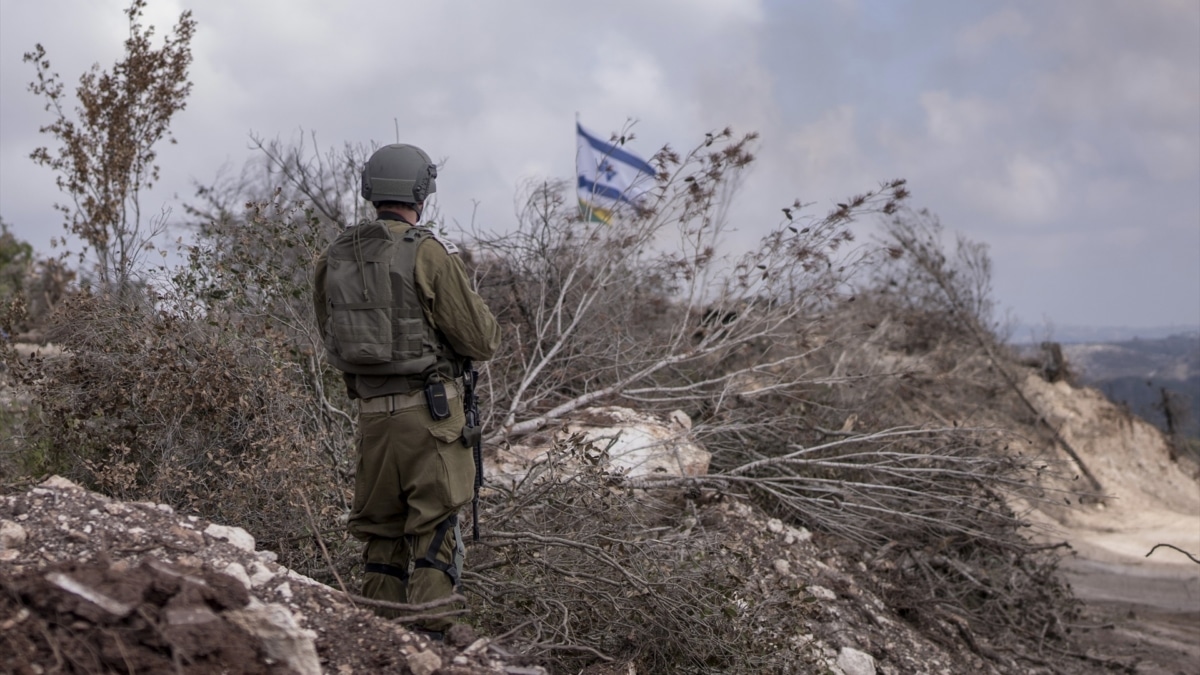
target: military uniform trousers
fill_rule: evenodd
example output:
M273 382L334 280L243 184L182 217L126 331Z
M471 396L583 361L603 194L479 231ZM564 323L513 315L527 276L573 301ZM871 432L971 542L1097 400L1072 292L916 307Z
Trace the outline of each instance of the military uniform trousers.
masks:
M432 419L422 392L369 399L361 403L358 427L358 459L353 502L348 527L351 534L366 543L363 554L366 566L363 589L364 597L393 602L424 603L452 594L455 582L444 568L456 566L456 551L461 552L461 536L450 520L473 496L475 473L472 451L461 440L466 417L456 383L446 383L451 417L436 421ZM447 619L428 621L423 627L430 630L446 630L452 623Z

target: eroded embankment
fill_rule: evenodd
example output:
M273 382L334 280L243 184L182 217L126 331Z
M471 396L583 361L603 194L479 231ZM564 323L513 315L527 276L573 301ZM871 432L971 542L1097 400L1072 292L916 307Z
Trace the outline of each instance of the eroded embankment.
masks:
M1084 642L1094 653L1118 657L1141 673L1191 673L1200 661L1200 567L1182 551L1200 555L1200 469L1189 460L1177 457L1160 431L1122 410L1094 390L1073 388L1065 383L1050 384L1032 375L1024 384L1025 393L1079 455L1104 488L1104 500L1074 498L1060 506L1042 505L1033 515L1046 530L1049 538L1071 544L1062 566L1078 597L1089 605L1093 629L1084 630ZM1160 543L1176 548L1161 547L1148 555Z

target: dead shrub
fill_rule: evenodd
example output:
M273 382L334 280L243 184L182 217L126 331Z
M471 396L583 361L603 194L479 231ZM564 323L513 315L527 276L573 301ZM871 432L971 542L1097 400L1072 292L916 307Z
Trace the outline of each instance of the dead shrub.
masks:
M625 485L622 476L604 470L604 450L575 438L564 441L517 486L491 488L484 501L485 537L472 547L465 579L468 592L474 596L472 620L519 652L561 672L575 672L592 663L629 660L644 672L797 672L804 655L790 643L806 613L803 594L782 586L766 591L759 581L763 561L748 553L746 525L721 518L712 502L715 493L633 489Z
M305 227L312 225L300 214L259 204L247 226L229 228L226 238L191 250L191 266L162 282L163 291L146 290L142 296L80 295L64 305L50 335L70 356L41 363L25 377L39 406L33 444L48 449L40 470L59 472L116 498L154 501L245 528L265 546L278 551L285 564L323 579L330 575L313 538L318 531L333 531L348 501L350 419L325 397L326 385L307 326ZM313 506L314 522L303 516L305 501Z

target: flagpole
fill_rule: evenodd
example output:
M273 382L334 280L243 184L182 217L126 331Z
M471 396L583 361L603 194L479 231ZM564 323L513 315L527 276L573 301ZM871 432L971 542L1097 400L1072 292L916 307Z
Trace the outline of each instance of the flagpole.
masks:
M580 120L580 114L578 110L575 112L576 128L574 136L576 148L575 167L573 168L574 174L577 176L576 181L577 204L579 209L581 219L588 220L584 217L582 200L579 195L579 180L578 176L579 156L579 146L578 139L579 129L581 125Z

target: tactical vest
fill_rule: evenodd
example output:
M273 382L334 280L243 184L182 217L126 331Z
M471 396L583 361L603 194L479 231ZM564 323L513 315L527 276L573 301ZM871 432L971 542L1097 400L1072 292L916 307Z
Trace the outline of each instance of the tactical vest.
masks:
M415 264L417 248L433 234L426 228L409 227L399 233L391 229L386 221L373 221L348 228L337 237L328 250L325 283L328 314L324 333L329 362L343 372L362 375L420 375L435 370L449 373L454 372L451 354L425 316L415 284Z

